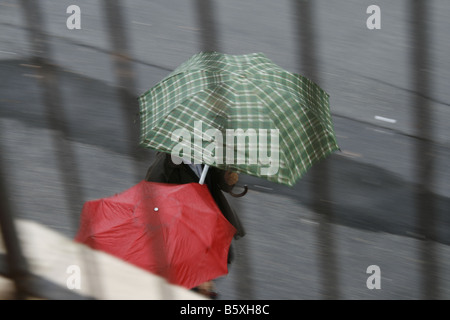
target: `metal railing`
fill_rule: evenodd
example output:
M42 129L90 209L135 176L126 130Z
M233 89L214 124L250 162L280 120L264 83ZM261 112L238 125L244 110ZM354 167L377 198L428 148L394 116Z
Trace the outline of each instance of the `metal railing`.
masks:
M413 46L409 57L412 68L412 79L415 92L411 111L415 120L417 132L415 154L417 173L419 182L416 191L416 224L420 234L428 235L422 242L421 254L423 276L423 298L428 299L439 298L439 263L432 239L435 233L435 199L431 189L434 166L432 124L431 120L432 114L428 97L432 90L429 74L426 70L429 62L428 29L427 23L430 14L426 0L415 0L408 4L411 18L411 35ZM58 76L52 63L48 58L52 56L40 9L38 0L21 0L20 5L27 23L28 39L36 54L30 58L33 63L40 66L40 88L48 115L47 122L53 133L53 142L58 158L59 171L64 183L66 200L69 208L76 209L83 198L79 169L71 145L64 142L69 138L69 134L62 105L63 99ZM86 298L64 289L53 287L50 282L34 277L23 254L14 224L14 210L9 201L8 184L2 171L4 166L0 161L0 226L7 254L0 256L0 268L3 275L8 277L14 281L19 299L35 296L53 299L64 297L80 299ZM313 170L313 185L310 196L316 213L320 222L317 234L320 249L317 253L320 267L321 294L324 299L339 299L341 295L339 274L337 269L327 267L338 263L339 257L333 239L333 208L329 186L329 168L326 162L320 165L320 170ZM137 100L133 93L136 85L125 22L120 0L104 0L103 5L111 49L110 56L114 63L115 73L118 84L117 88L125 122L132 124L138 111ZM306 76L320 83L317 67L319 63L316 44L320 41L313 27L316 12L315 1L292 0L292 9L298 17L295 27L299 35L298 63L303 66ZM193 2L201 32L199 50L221 50L215 19L214 1L196 0ZM134 127L129 126L129 140L138 141L138 133ZM137 146L130 146L129 154L136 159L141 156ZM78 225L78 212L73 211L72 216L74 225ZM136 167L137 175L143 175Z

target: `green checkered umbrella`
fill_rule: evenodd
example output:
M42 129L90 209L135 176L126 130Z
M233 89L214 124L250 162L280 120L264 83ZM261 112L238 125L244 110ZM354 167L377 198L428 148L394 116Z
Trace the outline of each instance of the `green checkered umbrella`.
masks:
M203 163L226 170L230 170L265 178L270 181L292 186L312 165L338 149L329 109L329 95L313 82L300 75L289 72L276 65L261 53L242 55L231 55L214 52L203 52L193 56L155 86L139 97L141 122L141 146L172 154L195 163Z

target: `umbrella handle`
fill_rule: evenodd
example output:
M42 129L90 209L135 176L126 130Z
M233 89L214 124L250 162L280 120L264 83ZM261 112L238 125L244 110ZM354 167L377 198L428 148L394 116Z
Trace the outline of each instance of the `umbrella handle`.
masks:
M209 168L209 165L205 164L200 177L199 184L203 185ZM241 197L245 195L247 193L248 189L247 185L244 185L244 191L238 194L233 192L231 189L228 193L234 197Z
M247 185L244 185L244 191L238 194L235 193L230 190L229 193L231 195L234 197L241 197L245 195L247 193L248 189Z
M205 164L203 169L202 172L200 179L199 184L203 185L206 177L207 172L209 168L209 165Z

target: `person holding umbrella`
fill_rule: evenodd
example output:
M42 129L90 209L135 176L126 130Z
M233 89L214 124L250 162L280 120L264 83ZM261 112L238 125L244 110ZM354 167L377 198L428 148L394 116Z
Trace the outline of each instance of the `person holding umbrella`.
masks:
M154 182L178 184L184 184L188 183L199 182L203 169L203 165L196 164L192 164L187 161L180 161L180 164L176 164L172 161L172 157L169 153L158 152L154 161L148 169L145 179L147 181ZM235 172L222 170L214 167L209 167L208 173L205 177L205 182L212 196L220 210L225 217L236 229L235 239L239 239L245 235L245 230L238 216L228 202L223 192L229 193L234 196L240 196L233 193L232 190L238 180L238 174ZM193 289L194 290L209 297L213 298L217 295L215 291L213 281L208 281ZM228 257L229 265L233 259L233 252L231 246Z
M201 52L192 56L154 86L139 96L141 135L139 145L159 152L154 163L148 171L147 181L178 183L198 182L197 165L191 166L187 163L174 164L170 155L180 145L184 148L192 134L194 142L193 163L202 163L209 171L204 180L210 192L226 219L237 229L236 236L240 238L244 233L240 221L227 202L222 191L230 193L237 180L236 173L260 177L272 182L292 187L315 164L339 149L330 112L329 94L315 83L301 75L287 71L274 63L262 53L253 53L242 55L233 55L216 52ZM227 132L254 132L259 134L257 146L244 142L242 150L234 144L234 139L216 140L207 132L220 132L222 137L228 137ZM202 157L210 153L212 139L220 150L228 151L224 161L218 161L213 157ZM180 142L175 132L187 132L187 139ZM258 161L251 161L254 150L258 151ZM238 160L244 157L244 161L228 162L228 158ZM276 170L265 170L268 164L271 169L273 163ZM199 131L197 123L202 123Z

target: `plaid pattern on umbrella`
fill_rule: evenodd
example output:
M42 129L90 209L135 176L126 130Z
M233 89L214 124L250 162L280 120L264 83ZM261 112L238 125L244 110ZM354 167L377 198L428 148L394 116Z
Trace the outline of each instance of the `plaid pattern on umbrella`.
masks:
M244 55L231 55L214 52L202 52L190 58L155 86L139 97L141 124L141 146L169 153L181 146L191 150L190 159L195 162L265 178L270 181L292 186L315 163L338 149L329 109L329 95L317 85L303 76L286 71L260 53ZM269 155L278 150L278 167L275 174L263 175L262 170L267 163L261 155ZM240 134L246 136L245 148L238 148L237 138L233 140L225 138L230 131L235 133L235 138ZM191 139L175 139L173 132L189 132ZM208 157L208 146L210 151L214 148L214 157ZM222 141L213 133L222 132ZM256 141L250 138L252 132L257 134ZM222 153L218 153L218 146L222 147Z

